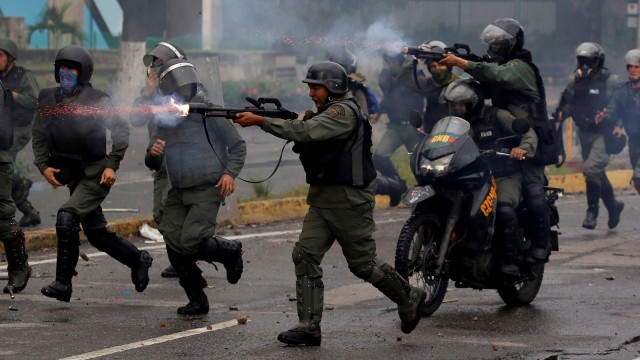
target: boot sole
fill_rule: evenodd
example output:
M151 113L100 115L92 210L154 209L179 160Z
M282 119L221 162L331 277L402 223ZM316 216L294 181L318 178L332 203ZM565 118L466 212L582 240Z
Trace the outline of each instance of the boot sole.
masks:
M422 315L420 308L426 299L427 294L423 291L419 300L418 311L418 313L414 320L409 323L405 324L401 324L401 331L406 334L408 334L412 332L417 326L421 319Z
M71 293L68 294L58 295L54 293L49 292L47 289L43 288L42 290L41 288L41 292L44 296L57 299L57 300L65 302L70 302L71 294Z
M32 268L29 266L28 268L27 275L25 279L24 284L20 287L14 287L13 292L14 293L18 293L25 289L27 285L29 279L32 273ZM2 292L6 294L9 293L9 289L8 286L5 286Z
M287 345L292 346L320 346L321 344L321 338L298 339L294 339L288 338L282 335L279 335L277 339L279 341Z

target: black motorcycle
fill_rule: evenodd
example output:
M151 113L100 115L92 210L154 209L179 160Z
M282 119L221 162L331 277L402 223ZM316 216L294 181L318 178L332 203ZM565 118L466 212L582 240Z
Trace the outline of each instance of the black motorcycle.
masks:
M507 305L515 306L528 304L534 300L540 288L544 272L544 264L529 266L524 261L524 255L531 244L531 232L526 209L522 206L517 209L520 227L518 255L515 263L520 267L521 277L516 279L506 277L499 271L501 248L500 232L495 229L497 197L495 180L489 168L489 162L497 156L508 156L507 137L496 141L496 150L481 152L469 134L471 128L469 122L457 117L445 117L436 123L430 135L425 137L419 142L411 156L411 167L418 183L404 194L403 203L413 207L412 214L403 226L397 243L395 263L396 270L414 286L423 287L427 292L427 297L422 306L423 316L431 315L439 308L445 296L449 279L455 281L455 286L460 288L487 289L497 289L498 294ZM554 204L564 189L545 187L547 194L547 203L550 208L552 226L557 226L559 220L558 211ZM529 129L527 121L523 119L514 121L513 129L521 135ZM558 231L552 230L551 250L558 251Z

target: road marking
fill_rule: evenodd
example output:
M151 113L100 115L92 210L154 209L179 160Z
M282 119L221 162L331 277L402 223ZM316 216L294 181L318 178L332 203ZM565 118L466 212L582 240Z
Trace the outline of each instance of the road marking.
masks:
M212 331L220 330L234 326L238 324L237 320L235 319L201 328L193 329L180 332L159 337L140 341L132 343L90 352L69 357L62 358L59 360L84 360L91 359L135 349L162 343L200 334Z

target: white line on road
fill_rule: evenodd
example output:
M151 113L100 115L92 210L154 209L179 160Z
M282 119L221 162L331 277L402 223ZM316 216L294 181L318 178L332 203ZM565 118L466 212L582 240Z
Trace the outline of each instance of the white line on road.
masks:
M219 330L237 325L238 323L236 319L220 323L211 325L207 327L188 330L155 338L149 339L127 344L90 352L69 357L62 358L59 360L83 360L92 359L104 356L139 348L175 340L212 331Z

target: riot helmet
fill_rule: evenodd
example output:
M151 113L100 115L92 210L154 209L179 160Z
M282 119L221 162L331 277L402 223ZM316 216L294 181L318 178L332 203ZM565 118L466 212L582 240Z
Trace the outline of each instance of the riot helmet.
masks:
M7 38L3 38L1 39L0 40L0 50L4 51L10 58L15 60L17 57L17 47L16 43L11 40Z
M346 71L341 65L335 62L328 61L324 61L312 65L308 70L306 77L302 82L304 83L321 85L327 88L328 92L333 95L340 95L345 94L348 90L348 80Z
M599 44L592 42L584 42L577 47L576 50L577 65L576 74L577 77L587 77L596 73L604 67L605 55L603 48Z
M462 79L451 82L445 89L442 96L449 104L449 115L461 117L469 120L474 115L479 113L484 104L484 97L479 83L475 80L467 78L468 79ZM453 103L462 104L466 105L464 109L454 108Z
M515 53L521 51L524 45L524 30L520 23L516 20L508 18L495 20L493 24L488 25L482 32L480 36L480 40L489 46L487 54L494 58L500 63L505 62L512 58Z
M179 59L171 59L164 63L160 68L158 78L158 85L161 92L165 95L170 95L175 94L183 98L181 100L189 101L197 94L198 88L201 84L194 65L189 62Z
M627 52L624 57L625 64L628 66L631 65L636 65L640 66L640 49L632 49Z
M326 56L327 60L338 64L342 66L348 75L356 72L357 68L357 60L354 54L345 48L339 48L337 49L331 49L327 51Z
M78 45L68 45L59 50L56 56L54 63L55 68L54 73L55 79L57 83L60 83L60 78L59 71L61 66L72 68L78 70L78 85L83 85L89 83L93 72L93 62L91 54L84 48Z
M158 58L165 62L172 59L178 59L187 60L187 57L183 49L178 45L173 43L167 42L158 42L143 58L143 62L145 66L149 67L153 65L155 58ZM160 66L160 63L155 65Z

